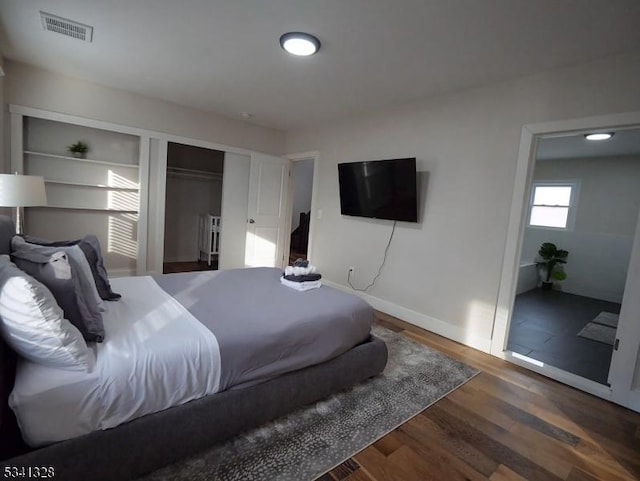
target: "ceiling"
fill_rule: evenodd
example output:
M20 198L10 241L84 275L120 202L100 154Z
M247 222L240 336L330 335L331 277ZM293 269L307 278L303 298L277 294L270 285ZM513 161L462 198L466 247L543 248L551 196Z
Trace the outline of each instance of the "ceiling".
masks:
M242 111L252 113L251 123L283 129L324 122L448 92L640 49L640 2L636 0L257 0L138 0L126 2L95 0L1 0L0 24L5 36L5 56L49 70L240 119ZM43 30L39 10L94 26L94 42L86 43ZM323 42L319 54L308 58L294 58L281 50L278 41L281 34L290 31L304 31L314 34Z
M589 141L585 139L584 134L548 138L544 138L539 142L536 157L537 160L603 157L630 156L640 156L640 129L632 129L628 130L611 130L608 132L615 132L613 137L605 141Z

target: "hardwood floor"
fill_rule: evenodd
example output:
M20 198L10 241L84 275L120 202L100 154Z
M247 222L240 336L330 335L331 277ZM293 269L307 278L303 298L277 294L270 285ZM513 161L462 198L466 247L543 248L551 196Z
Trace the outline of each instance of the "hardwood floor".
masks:
M596 480L611 481L640 479L640 414L561 384L481 352L446 339L378 312L377 323L482 370L480 374L418 415L319 479L323 481L425 481L488 480L495 481L538 480Z

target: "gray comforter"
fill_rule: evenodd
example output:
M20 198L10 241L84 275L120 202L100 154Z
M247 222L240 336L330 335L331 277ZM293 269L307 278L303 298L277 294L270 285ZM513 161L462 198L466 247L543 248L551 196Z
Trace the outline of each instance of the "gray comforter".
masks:
M219 344L221 359L221 371L220 390L262 381L292 371L329 360L345 352L368 338L373 318L373 309L362 299L326 286L303 292L296 291L280 284L281 270L273 268L253 268L247 269L171 274L153 277L159 286L178 301L215 335Z

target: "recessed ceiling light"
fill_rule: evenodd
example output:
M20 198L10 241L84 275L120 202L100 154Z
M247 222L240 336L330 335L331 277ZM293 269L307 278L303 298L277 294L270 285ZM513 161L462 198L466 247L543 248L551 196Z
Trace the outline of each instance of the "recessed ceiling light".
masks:
M588 140L593 141L601 141L610 139L614 134L613 132L609 133L605 133L604 132L600 133L597 133L585 134L585 138Z
M280 46L286 51L297 56L309 56L315 54L319 49L321 45L319 40L315 36L301 32L291 32L283 34L280 38Z

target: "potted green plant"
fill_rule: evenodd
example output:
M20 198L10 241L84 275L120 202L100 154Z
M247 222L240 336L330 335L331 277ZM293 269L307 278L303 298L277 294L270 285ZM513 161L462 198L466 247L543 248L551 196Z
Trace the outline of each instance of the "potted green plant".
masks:
M556 245L549 242L544 242L537 253L542 260L536 261L542 281L542 289L547 290L551 290L553 286L553 280L560 281L566 279L567 275L562 266L567 263L567 259L569 254L567 250L558 249Z
M75 143L68 146L67 149L74 157L84 158L89 149L88 145L84 141L79 141Z

